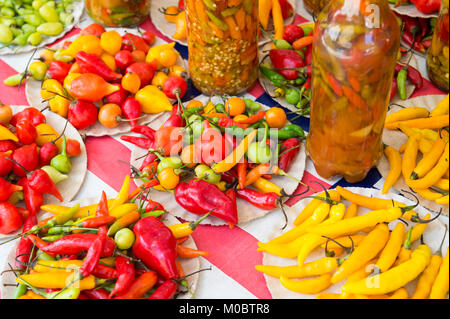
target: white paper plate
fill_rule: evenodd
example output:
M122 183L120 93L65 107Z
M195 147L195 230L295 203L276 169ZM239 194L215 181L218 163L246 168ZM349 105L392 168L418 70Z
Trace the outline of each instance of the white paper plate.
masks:
M65 201L71 201L77 194L83 184L87 171L87 154L84 142L78 131L68 122L65 132L66 138L76 140L80 143L81 154L78 156L69 158L71 159L72 169L69 174L69 178L60 182L56 185L62 196ZM55 113L47 111L43 113L46 117L46 122L54 128L56 132L61 133L64 129L66 123L65 119ZM60 204L60 200L49 194L44 194L44 204ZM14 114L21 111L29 106L12 106ZM22 227L17 231L7 235L0 234L0 238L7 237L18 233L21 231ZM25 207L23 200L16 205L23 207Z
M0 277L0 291L2 299L13 299L14 295L15 287L5 286L3 284L16 284L14 272L5 272ZM180 258L179 260L186 274L190 274L200 270L200 258ZM11 269L10 265L14 267L17 243L16 242L9 252L7 256L0 256L2 260L4 260L2 271ZM195 294L200 277L201 272L196 274L186 277L190 290ZM91 198L65 203L62 205L70 207L79 203L81 206L85 206L98 203L99 199L97 198ZM180 223L178 220L169 214L165 214L162 219L167 226ZM194 249L198 249L192 236L182 245ZM178 295L178 299L191 299L192 295L189 292ZM52 214L46 213L41 215L41 219L52 216ZM181 290L185 290L183 287Z
M445 232L445 224L448 224L448 218L441 216L428 225L423 235L424 242L428 245L433 253L439 248ZM278 278L264 274L269 291L274 299L315 299L316 295L301 294L288 290L282 286ZM402 196L393 194L383 195L377 189L363 188L355 188L351 187L346 189L362 195L391 199L410 205L415 203ZM293 228L292 222L297 216L312 199L304 199L297 203L290 212L295 213L289 216L289 224L288 228L281 232L278 226L274 226L272 230L268 229L271 234L270 238L274 238ZM265 265L288 266L297 264L297 258L291 259L275 256L264 252L263 263ZM308 262L324 257L324 248L318 248L311 253L305 261ZM346 282L344 281L330 287L322 292L335 293L340 293L340 287ZM423 218L429 211L423 207L419 206L414 210ZM410 297L415 289L415 281L406 286ZM442 249L444 256L448 246L448 230L446 234L446 239L443 245ZM358 215L366 214L369 210L359 206ZM394 221L389 224L389 228L393 229L398 221ZM416 248L420 240L413 243L413 249ZM349 202L344 200L343 202L348 208ZM411 227L415 223L410 223Z
M413 106L424 107L431 111L437 104L440 101L446 96L444 95L428 95L414 98L404 101L398 101L397 103L405 107L411 107ZM395 148L398 150L403 144L407 142L408 138L403 132L396 130L392 130L384 129L383 134L383 143L387 145ZM420 204L431 211L438 212L442 207L442 213L448 216L449 212L449 205L441 205L437 204L433 201L425 199L418 195L417 195L420 201ZM381 175L385 178L389 172L389 162L384 154L376 166ZM405 190L410 191L410 188L406 184L402 176L401 175L397 182L393 186L394 189L398 191ZM389 114L393 113L401 109L399 106L392 106L388 113Z
M188 221L193 221L197 220L199 216L183 209L176 201L171 193L152 190L152 198L156 201L162 203L165 208L173 215ZM239 225L249 222L255 219L260 218L272 212L260 209L243 200L238 198L237 205ZM291 169L288 173L298 180L302 180L306 164L306 150L303 142L300 151L292 165ZM287 194L292 194L298 188L298 183L288 177L282 176L273 176L272 182L283 187ZM130 161L132 165L139 168L147 151L131 144L131 156ZM227 223L217 217L211 216L205 219L202 223L216 226L221 225L227 225ZM158 129L164 122L164 118L162 117L151 124L151 128ZM194 99L204 102L208 101L208 97L204 96L199 96ZM140 180L135 180L137 184L141 184ZM285 210L291 209L286 206ZM262 105L265 109L269 107Z
M10 47L5 47L0 49L0 55L10 55L29 52L33 51L37 48L41 48L47 45L52 43L61 38L75 26L79 22L84 10L84 0L79 0L73 3L72 17L74 18L72 23L68 25L64 28L63 32L56 36L43 36L43 40L41 42L38 46L26 45L22 47L16 46Z
M79 130L80 133L89 136L94 136L98 137L103 136L109 136L126 133L130 131L130 127L129 123L125 122L120 123L116 128L108 128L97 122L85 129ZM29 104L34 107L41 109L47 106L47 102L43 101L40 94L41 82L28 78L26 82L25 89L26 97ZM138 124L142 125L150 123L154 121L164 114L164 113L150 114L145 114L138 120ZM130 29L122 28L118 29L110 28L106 28L106 30L115 30L122 35L126 33L135 33L135 29ZM180 55L178 58L177 65L181 65L188 71L187 62ZM157 37L154 46L167 43L158 37ZM54 48L58 48L62 47L64 42L61 42L54 46ZM68 38L67 41L72 41L78 37L78 35L73 37Z

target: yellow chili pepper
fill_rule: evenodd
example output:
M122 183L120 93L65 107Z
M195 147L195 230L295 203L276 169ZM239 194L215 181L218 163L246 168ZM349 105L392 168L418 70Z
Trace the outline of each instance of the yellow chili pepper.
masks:
M175 20L176 26L176 31L173 35L173 38L179 40L183 40L187 38L187 32L186 15L186 11L184 10L177 15Z
M256 136L258 130L254 130L248 134L240 143L225 159L220 162L213 164L212 169L217 173L222 173L226 172L230 170L242 159L250 144Z
M437 163L426 175L421 178L414 180L410 179L406 180L407 185L414 189L425 189L432 186L441 179L444 174L449 166L449 143L447 143L444 152L440 157Z
M448 142L448 135L442 132L433 144L432 148L428 153L424 154L423 158L418 162L412 173L411 179L421 178L427 174L436 164L442 155Z
M439 271L433 284L430 292L429 299L445 299L447 294L449 290L449 250L447 247L447 252L445 257L439 269Z
M316 299L341 299L341 294L337 293L320 293L316 295Z
M322 201L314 211L314 213L304 222L298 226L297 226L283 234L269 241L270 244L279 243L286 243L291 241L306 233L309 227L320 224L328 216L330 209L330 204Z
M68 272L78 270L82 266L83 262L82 260L38 260L34 265L32 269L37 272L40 273Z
M258 9L259 17L259 21L264 30L267 30L270 16L270 13L272 9L272 0L260 0L259 3L259 11Z
M110 209L109 215L113 216L117 218L120 218L132 211L134 211L138 209L138 205L134 203L124 203L112 209Z
M271 254L277 256L285 258L293 258L297 257L299 252L307 237L304 235L286 243L270 243L272 242L264 243L258 243L257 251L263 251Z
M412 128L412 130L413 132L421 134L423 138L425 138L430 141L434 142L438 137L439 133L437 131L430 129L422 129Z
M188 222L176 224L168 226L170 230L171 230L173 235L176 239L181 238L188 236L189 236L193 233L195 229L211 212L208 212L208 213L204 215L199 218L194 222Z
M37 136L35 142L38 146L42 146L46 143L51 142L57 138L60 134L57 132L55 130L50 124L44 123L42 123L36 126ZM63 141L62 139L58 139L55 143L55 144L61 151Z
M431 117L436 116L447 114L448 114L449 110L449 94L447 94L445 98L440 101L431 112L430 115Z
M419 139L419 151L423 154L427 154L431 149L433 145L433 142L428 139L424 137L423 137Z
M411 258L412 252L411 246L412 244L411 240L412 228L410 228L407 233L406 235L406 239L405 239L401 248L399 252L396 260L393 266L397 266L403 263Z
M402 159L399 151L394 148L390 146L384 148L384 152L389 162L390 171L386 177L385 182L382 189L382 194L386 194L390 189L397 181L401 174L402 163Z
M418 141L419 135L415 134L409 137L405 151L403 155L402 162L402 174L405 181L407 183L410 178L413 171L416 166L416 161L418 153L419 146L418 145Z
M449 203L449 195L446 195L442 197L435 200L436 203L440 205L448 205Z
M94 35L89 34L80 36L71 43L66 49L61 51L60 56L70 56L74 58L78 52L83 51L90 54L95 54L99 56L103 53L103 49L101 47L100 42L100 38Z
M273 192L280 196L282 196L282 194L283 188L275 184L268 180L261 177L260 177L251 185L255 187L255 188L265 193Z
M389 222L401 217L402 213L401 209L397 207L387 209L379 210L374 210L364 215L338 221L332 224L328 225L319 225L311 227L308 231L314 233L324 236L334 238L339 236L355 234L365 228L374 226L380 223Z
M342 246L347 247L355 246L355 247L359 245L363 239L368 235L365 234L357 234L350 236L346 236L335 238L334 237L334 241L328 241L328 243L325 243L321 244L321 247L324 248L326 247L329 250L334 250L337 248L342 248Z
M284 29L284 21L282 13L281 6L278 0L272 0L272 14L274 29L274 39L279 40L283 39Z
M431 252L428 246L424 245L420 245L417 249L414 250L410 259L404 263L390 269L383 273L372 276L370 280L363 279L358 281L344 284L341 288L343 292L356 294L373 295L384 294L392 292L403 287L408 283L415 279L426 267L428 265L431 258ZM448 267L447 269L447 279L448 277Z
M139 90L135 95L136 100L141 104L143 114L144 113L151 114L160 113L166 111L171 111L173 107L168 97L157 87L153 85L147 85Z
M349 275L346 281L346 283L355 282L363 279L368 277L373 271L375 268L377 258L375 258L366 263L359 269L353 273ZM346 292L342 294L346 295Z
M356 271L368 261L374 258L384 247L389 237L389 227L385 224L380 224L362 240L360 244L342 264L336 271L333 275L331 281L333 283L337 283L343 280Z
M344 219L351 218L357 216L358 212L358 205L355 203L350 203L349 207L347 209L343 218Z
M40 94L43 100L48 100L52 97L58 94L63 94L63 85L58 81L54 79L48 79L44 80L41 87Z
M405 226L402 222L398 222L393 230L390 235L386 245L382 251L376 263L376 265L381 272L387 271L394 263L401 249L404 238Z
M71 103L71 101L66 97L62 95L55 95L55 96L49 99L48 102L50 110L64 118L66 118L68 114L69 107Z
M108 257L100 258L99 263L103 264L107 266L112 267L114 268L115 266L115 257L111 256L112 257Z
M128 199L129 192L130 186L130 175L127 174L124 179L123 183L120 190L118 194L109 208L111 211L115 208L125 203Z
M449 179L445 178L442 178L432 186L439 188L439 189L448 191L449 189Z
M297 226L301 224L313 214L315 210L322 202L320 199L314 198L305 206L305 207L296 218L293 223L296 227ZM329 190L328 193L330 197L331 200L338 202L340 201L340 197L339 193L335 190ZM324 192L317 194L318 197L322 197L326 195L325 194Z
M340 186L337 186L336 189L342 197L348 200L349 202L354 203L360 206L368 208L372 210L379 210L393 207L393 203L397 207L403 207L407 206L403 203L386 199L371 197L365 196L360 194L354 193Z
M408 291L404 288L400 288L394 292L388 299L408 299Z
M411 299L427 299L431 291L432 286L439 272L439 270L442 264L443 259L441 254L434 254L431 258L430 262L426 269L423 272L417 282L416 287Z
M280 277L280 283L287 289L292 291L301 293L306 294L316 294L330 287L331 285L331 274L324 274L317 277L310 279L296 280L292 280L287 278L283 276Z
M403 108L398 111L393 113L386 116L386 120L385 121L386 123L390 123L400 121L413 119L417 118L421 118L428 117L430 113L427 108L421 107L406 107L408 108Z
M94 216L95 215L98 204L94 204L92 205L84 206L79 208L77 212L75 213L74 218L83 218L89 216ZM40 206L41 210L51 213L56 215L64 213L72 207L70 207L53 204L48 204ZM108 206L111 205L114 199L109 199L108 202Z
M385 124L385 128L393 130L398 129L400 124L402 124L411 128L428 129L437 129L442 128L449 125L449 117L447 113L443 115L437 115L432 117L415 119L393 122Z
M16 280L19 283L27 285L27 283L37 288L61 289L66 287L71 281L73 281L76 274L75 272L44 272L40 273L25 274L17 277ZM91 275L73 284L79 286L80 290L86 290L95 288L99 282L102 282L103 280L96 279L93 275Z
M158 69L161 67L161 63L159 62L160 58L162 52L166 50L173 50L175 45L175 42L170 42L172 43L163 44L151 47L147 53L146 60L146 62L152 62L153 60L157 60L159 65Z
M0 140L11 140L15 142L17 142L19 141L17 136L13 133L6 127L2 125L0 125Z
M30 290L28 290L25 294L18 298L21 299L46 299L46 298Z
M112 236L118 231L121 229L126 227L134 223L140 219L140 213L137 211L132 211L128 213L121 217L116 219L113 224L110 225L108 229L108 236Z
M259 265L255 265L255 269L268 275L274 277L279 278L282 276L286 278L302 278L320 275L328 273L336 269L339 265L338 259L330 257L325 257L306 263L300 267L298 265L286 266Z
M443 197L443 194L434 191L429 188L425 189L414 189L415 192L424 198L429 200L433 200L434 201Z

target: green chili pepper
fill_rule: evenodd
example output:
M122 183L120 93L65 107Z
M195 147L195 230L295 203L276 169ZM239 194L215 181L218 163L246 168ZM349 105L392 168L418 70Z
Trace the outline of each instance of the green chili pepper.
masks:
M221 113L225 113L225 109L224 104L220 103L219 103L215 105L215 108L217 112Z
M402 100L406 100L407 96L406 89L407 69L404 68L400 70L397 75L397 87L399 95Z
M301 138L305 138L305 134L303 130L300 126L293 124L289 124L284 127L283 128L276 131L271 132L271 136L274 135L279 139L277 140L283 140L295 137Z
M215 11L216 9L216 5L214 0L203 0L203 2L208 9Z
M226 9L221 12L221 15L225 17L231 16L238 12L240 9L240 7L238 6L236 7L231 7Z
M259 68L260 68L261 73L271 81L274 86L280 87L286 85L287 81L283 76L271 68L261 64Z
M154 211L147 212L143 214L141 214L141 218L147 217L149 216L158 217L164 214L166 212L162 210L156 210Z
M61 153L52 158L50 165L56 169L60 172L66 174L70 172L72 168L71 164L70 159L67 155L66 148L67 143L66 142L66 138L64 134L63 136L63 144Z
M245 11L248 15L252 15L253 7L253 0L244 0L243 2L243 6Z
M14 294L14 299L18 299L26 293L28 288L27 287L25 284L22 284L20 283L16 286Z
M261 105L258 103L250 99L244 99L244 102L246 107L246 111L250 114L256 113L257 112L261 109Z
M223 31L227 31L228 29L228 25L222 20L210 11L206 11L206 12L208 16L211 20L217 27Z
M63 237L65 235L61 234L58 234L60 235L51 235L42 237L42 240L49 242L53 242Z
M304 36L308 36L313 30L313 28L309 26L304 26L306 27L302 27L304 34Z
M44 228L48 227L52 227L58 225L62 225L71 220L77 211L79 210L80 204L76 204L76 205L72 207L67 210L66 211L54 216L44 227Z
M42 261L56 260L56 258L40 250L38 250L36 256L37 254L37 260Z
M290 104L295 105L300 102L301 95L299 90L295 88L287 88L286 90L285 97L286 101Z

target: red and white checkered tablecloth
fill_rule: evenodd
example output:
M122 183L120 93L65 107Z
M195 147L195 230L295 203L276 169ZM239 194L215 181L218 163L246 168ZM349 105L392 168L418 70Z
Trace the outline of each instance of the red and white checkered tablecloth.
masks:
M199 249L209 251L209 256L202 259L202 268L212 267L211 271L202 272L196 298L221 298L250 299L259 298L268 299L272 298L262 274L254 269L254 265L262 263L263 253L257 251L257 242L263 239L267 235L265 231L283 216L277 213L231 229L227 226L199 226L193 235ZM118 136L106 136L102 137L87 137L86 146L88 158L88 170L84 184L74 200L90 197L100 197L103 189L109 197L115 196L120 188L125 175L129 173L129 168L120 161L129 162L131 153L130 144L121 141ZM24 70L31 53L24 53L11 56L0 56L0 99L3 103L11 105L28 105L23 87L19 89L4 85L3 80L11 75ZM303 180L307 184L313 180L319 181L324 185L331 188L337 185L348 186L343 179L325 180L317 175L311 161L308 158ZM262 87L258 82L253 89L248 92L257 101L270 106L279 105L264 92ZM380 189L383 183L383 179L377 170L373 169L365 180L355 186L364 187L372 187ZM435 94L444 94L429 81L425 79L423 88L416 91L412 97ZM313 20L310 16L303 7L302 0L297 0L296 13L294 23L301 23ZM76 34L84 27L94 22L85 14L77 26L63 38L67 38ZM145 30L152 30L160 38L168 42L172 41L160 33L149 18L140 27ZM7 254L13 243L0 246L0 264L3 264ZM424 58L417 56L421 73L426 77L425 63ZM309 123L306 118L295 122L308 131ZM185 59L187 56L187 47L177 44L176 48L180 51ZM194 98L197 92L188 92Z

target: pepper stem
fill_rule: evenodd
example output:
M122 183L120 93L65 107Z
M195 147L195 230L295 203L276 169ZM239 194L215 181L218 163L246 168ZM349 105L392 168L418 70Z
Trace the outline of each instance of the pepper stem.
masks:
M202 216L194 222L189 223L189 227L193 230L195 230L196 227L207 217L217 208L214 208L212 209L207 213Z

